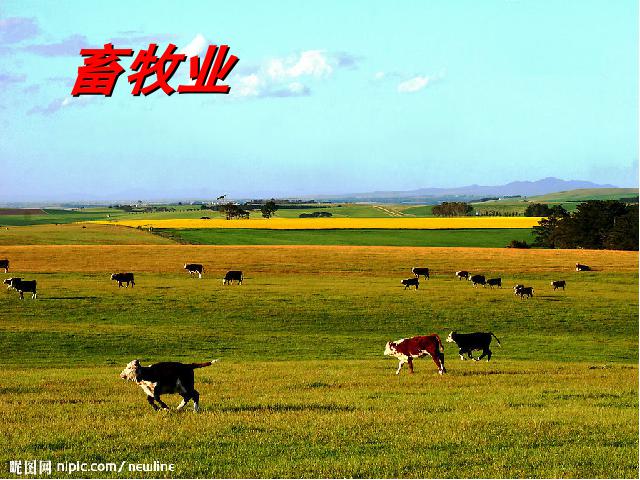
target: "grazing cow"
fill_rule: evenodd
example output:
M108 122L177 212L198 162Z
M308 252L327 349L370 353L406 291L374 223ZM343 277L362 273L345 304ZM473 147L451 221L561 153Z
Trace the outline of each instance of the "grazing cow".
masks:
M486 284L486 280L484 275L474 275L468 278L468 280L472 282L474 287L477 287L478 284L483 285L483 288Z
M417 336L410 338L387 343L385 347L384 355L390 356L394 356L399 359L399 365L396 374L399 374L404 363L408 363L409 367L409 373L413 374L413 357L419 358L429 354L432 358L438 369L438 373L442 375L446 372L444 361L444 349L438 334L433 334L426 336Z
M134 279L134 274L132 273L116 273L111 275L111 280L119 282L118 283L118 288L122 287L122 284L126 282L127 289L130 283L132 287L133 288L135 284Z
M413 267L412 269L412 273L417 277L415 278L420 278L420 276L424 276L424 278L428 280L430 278L429 273L429 268L423 267Z
M513 287L514 295L518 295L518 291L522 288L524 288L524 285L522 284L518 284Z
M464 278L464 279L468 279L469 277L469 272L467 271L457 271L456 273L455 271L455 276L460 280Z
M8 287L19 291L20 299L24 299L24 292L32 293L32 299L37 299L37 284L36 280L25 281L19 278L12 278Z
M518 286L521 288L515 289L514 287L514 294L520 296L521 300L526 296L529 298L533 297L533 287Z
M136 382L147 395L147 399L150 405L156 410L160 408L168 410L168 406L160 399L160 395L164 394L179 393L183 399L176 409L181 410L192 398L195 412L199 411L199 392L194 389L194 369L208 366L220 360L214 360L210 362L185 364L174 362L162 362L145 367L141 366L139 360L132 360L119 375L122 379ZM155 403L159 404L159 408Z
M3 282L4 285L7 285L7 290L13 289L12 285L12 281L16 280L20 281L23 279L20 277L13 277L11 278L5 279Z
M224 278L223 281L223 285L231 284L235 280L237 281L239 285L242 285L243 279L243 273L244 272L240 271L231 270L226 273Z
M7 259L4 259L0 260L0 268L3 269L4 269L4 273L8 273L9 265L9 260Z
M576 264L576 271L580 272L583 271L591 271L591 269L589 266L577 263Z
M503 287L501 285L501 278L495 278L491 279L488 279L486 283L491 287L489 288L493 288L493 286L498 286L499 288Z
M415 286L416 290L419 288L419 279L417 278L408 278L410 279L405 279L401 280L401 285L402 283L405 287L405 291L408 287L412 286Z
M551 286L552 286L554 291L558 289L558 288L562 288L564 292L566 285L566 281L564 280L560 280L558 281L553 281L551 282Z
M190 275L193 274L198 274L199 278L202 278L203 270L204 270L203 265L199 264L185 264L183 269L186 269Z
M472 350L482 350L482 354L474 360L478 361L485 356L487 356L487 361L489 361L492 355L492 353L489 347L493 336L497 341L499 346L501 346L500 342L494 334L490 332L489 333L479 332L467 334L460 334L454 331L449 334L446 342L455 342L459 349L460 359L465 360L464 354L466 353L469 358L473 358Z

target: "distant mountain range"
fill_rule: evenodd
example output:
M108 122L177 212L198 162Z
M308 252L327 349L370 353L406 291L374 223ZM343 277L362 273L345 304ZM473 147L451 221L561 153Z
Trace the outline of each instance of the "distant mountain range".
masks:
M475 184L461 187L441 188L423 188L407 191L379 191L338 195L320 195L312 197L319 200L349 201L408 202L422 202L429 203L447 198L460 197L460 200L467 200L485 197L524 196L534 196L563 191L578 189L607 188L618 188L613 185L607 184L597 184L588 181L564 180L553 177L549 177L536 181L516 181L504 185L490 186L484 186Z

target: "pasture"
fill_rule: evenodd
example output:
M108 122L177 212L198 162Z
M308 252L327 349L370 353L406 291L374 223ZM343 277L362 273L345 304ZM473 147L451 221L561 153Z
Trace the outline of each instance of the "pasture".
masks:
M1 464L16 459L98 462L174 462L177 477L638 477L638 258L635 252L392 247L138 245L134 246L0 246L0 258L11 258L12 275L38 280L39 299L19 301L15 292L0 291L2 370L0 374ZM119 371L135 357L145 364L170 360L189 362L222 358L221 363L196 371L196 387L201 393L201 412L153 412L138 386L118 379ZM494 332L502 343L490 363L461 361L454 345L445 343L447 375L439 377L430 358L415 361L416 374L394 374L398 361L381 356L387 341L417 334L439 333L443 341L450 330ZM504 289L475 288L452 275L459 268L503 278ZM432 280L422 281L419 290L403 290L399 282L415 264L432 268ZM108 274L118 271L136 272L136 288L118 289ZM246 278L243 286L223 286L221 279L227 269L242 269ZM518 300L509 287L517 282L535 286L534 299ZM190 278L181 268L186 261L205 264L204 279ZM549 281L567 279L567 291L552 292ZM593 266L594 272L576 273L572 267L577 261ZM175 408L178 396L162 397ZM124 476L86 472L82 476Z

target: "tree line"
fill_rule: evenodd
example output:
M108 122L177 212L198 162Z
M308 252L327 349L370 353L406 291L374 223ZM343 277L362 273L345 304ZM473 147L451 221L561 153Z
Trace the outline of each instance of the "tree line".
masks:
M533 229L536 236L535 246L554 248L612 249L617 250L638 250L638 236L639 232L638 205L629 205L616 200L594 200L580 203L574 212L570 213L560 206L551 207L549 212Z

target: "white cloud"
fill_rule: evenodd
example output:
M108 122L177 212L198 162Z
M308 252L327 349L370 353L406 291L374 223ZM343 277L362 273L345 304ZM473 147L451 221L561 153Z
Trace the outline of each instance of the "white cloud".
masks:
M427 76L417 76L405 81L398 84L397 91L401 93L411 93L419 91L423 89L428 85L431 80L431 78Z
M257 74L253 74L242 77L240 77L235 85L233 86L232 91L238 95L243 97L258 96L260 93L260 89L261 81Z
M178 52L184 54L188 57L197 56L204 52L208 44L207 40L202 34L198 33L189 44L188 44Z
M265 69L266 72L272 79L277 80L289 78L296 78L304 76L309 76L319 78L331 76L333 68L327 55L322 50L309 50L300 53L299 56L295 55L291 56L286 59L276 58L269 61Z
M379 71L375 73L373 77L376 80L380 80L384 78L385 76L385 72L381 71Z

